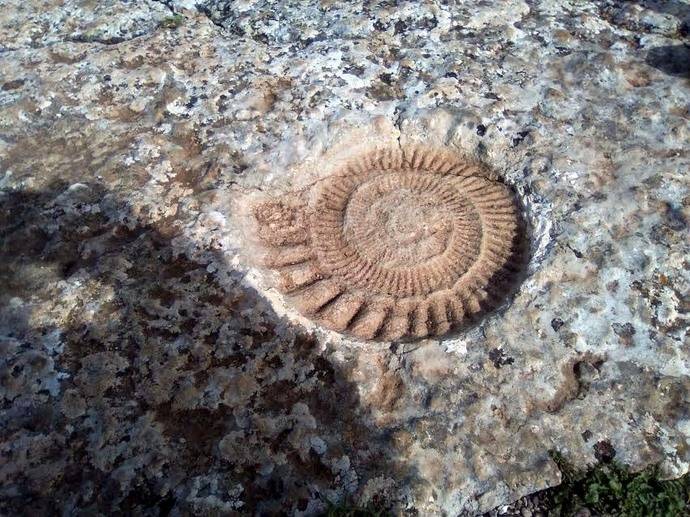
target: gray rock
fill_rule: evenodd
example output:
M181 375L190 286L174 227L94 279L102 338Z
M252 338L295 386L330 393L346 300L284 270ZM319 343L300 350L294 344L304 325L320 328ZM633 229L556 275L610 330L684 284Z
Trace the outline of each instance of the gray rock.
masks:
M0 13L0 330L0 513L194 513L319 514L331 503L380 504L425 515L477 514L560 482L560 473L546 452L555 448L577 467L592 463L602 449L635 470L656 462L670 478L688 472L690 425L684 411L689 396L687 222L690 217L688 91L684 57L683 11L648 7L644 12L597 2L379 2L202 2L198 11L188 2L73 2L2 2ZM518 292L497 311L450 337L400 345L361 343L324 330L297 315L256 263L246 225L247 204L254 198L309 187L338 158L364 146L421 143L447 146L485 163L516 191L530 228L530 262Z

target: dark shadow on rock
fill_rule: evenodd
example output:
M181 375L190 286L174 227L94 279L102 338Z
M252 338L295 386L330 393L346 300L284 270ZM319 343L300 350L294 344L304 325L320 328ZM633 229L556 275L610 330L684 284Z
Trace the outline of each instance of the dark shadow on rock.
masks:
M660 13L680 17L690 17L690 13L688 11L688 4L681 0L637 0L634 2L646 9ZM621 2L625 4L630 2Z
M633 32L649 33L659 29L665 36L675 38L687 38L690 34L690 10L687 3L682 0L598 0L597 3L604 17L616 25L619 25ZM657 17L647 17L651 13L656 13L668 17L673 17L678 21L677 33L671 33L672 25L668 25ZM660 22L664 26L663 30L655 25ZM650 18L657 18L656 20Z
M243 285L242 276L231 268L208 268L209 264L176 251L196 248L171 224L149 225L137 217L126 200L97 183L70 185L56 181L44 190L0 190L0 434L0 513L7 515L96 514L113 512L142 515L235 514L318 513L328 498L344 499L371 478L402 472L384 430L374 427L360 403L357 386L350 380L345 367L319 351L314 338L277 316L257 292Z
M690 79L690 45L684 44L679 45L671 45L652 48L647 52L646 63L651 66L658 69L666 74Z

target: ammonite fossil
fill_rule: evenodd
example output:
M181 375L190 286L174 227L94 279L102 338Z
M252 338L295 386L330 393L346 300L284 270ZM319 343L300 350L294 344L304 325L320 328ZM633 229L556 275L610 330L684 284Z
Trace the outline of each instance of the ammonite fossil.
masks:
M262 202L253 208L260 242L266 248L264 265L277 271L280 279L278 288L290 298L301 312L326 327L364 339L398 340L444 334L502 299L519 268L518 253L521 229L516 205L510 190L481 167L449 153L420 148L373 151L355 158L315 185L310 191Z

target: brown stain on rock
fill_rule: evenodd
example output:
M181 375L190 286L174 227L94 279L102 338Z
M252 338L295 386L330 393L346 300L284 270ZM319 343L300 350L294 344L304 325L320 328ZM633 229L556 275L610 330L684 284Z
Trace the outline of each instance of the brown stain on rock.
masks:
M385 419L389 419L389 414L395 410L398 403L403 397L405 387L401 376L395 371L385 371L385 365L379 364L384 372L377 384L369 399L370 404L382 413Z
M555 393L550 399L538 401L534 404L537 409L550 413L555 413L559 411L569 402L579 398L584 398L589 390L590 378L596 375L605 358L590 353L586 353L569 359L561 367L562 380Z

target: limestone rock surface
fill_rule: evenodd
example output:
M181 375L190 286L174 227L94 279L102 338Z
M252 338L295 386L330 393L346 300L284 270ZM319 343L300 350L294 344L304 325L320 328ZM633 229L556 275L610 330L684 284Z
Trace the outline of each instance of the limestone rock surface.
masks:
M578 467L594 461L602 447L635 470L656 462L670 478L686 473L690 463L689 280L690 60L687 0L436 2L251 1L0 0L0 455L0 514L76 513L318 515L330 503L387 504L397 512L424 515L473 515L558 483L561 475L547 453L553 448ZM335 163L363 145L376 147L432 145L450 148L483 164L514 192L528 230L528 259L520 286L499 308L460 333L408 343L366 343L323 328L300 316L253 261L246 211L252 200L311 188L321 175L320 164Z

